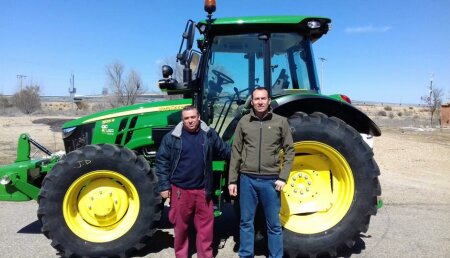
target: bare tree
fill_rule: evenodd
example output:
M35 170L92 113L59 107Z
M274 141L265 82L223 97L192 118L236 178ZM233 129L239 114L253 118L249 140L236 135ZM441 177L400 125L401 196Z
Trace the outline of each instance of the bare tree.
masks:
M433 123L433 117L436 112L439 113L442 102L443 92L444 91L440 88L434 88L430 87L430 89L429 96L422 96L421 98L424 103L428 106L430 113L430 125L434 124Z
M41 109L40 92L40 87L37 85L30 84L13 95L12 100L13 105L19 109L19 110L25 114L30 114L37 110Z
M125 90L126 94L125 95L126 105L134 104L136 101L136 97L144 92L143 89L142 84L142 80L140 76L135 70L131 70L128 76L126 85Z
M126 78L124 76L124 65L120 62L114 62L106 67L106 70L108 85L111 89L113 96L110 102L112 107L131 105L136 103L137 96L144 93L144 89L142 84L142 80L139 74L135 70L131 70Z
M120 62L116 62L109 65L108 65L106 70L109 87L111 87L114 92L119 91L121 91L122 88L124 83L123 80L124 67L122 63Z

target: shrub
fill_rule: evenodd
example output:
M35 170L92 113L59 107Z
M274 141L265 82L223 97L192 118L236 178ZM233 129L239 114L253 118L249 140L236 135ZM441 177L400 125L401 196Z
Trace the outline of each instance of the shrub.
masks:
M96 112L106 110L110 108L110 106L104 103L100 103L92 105L91 110L92 108L92 111Z
M390 106L386 106L385 105L384 110L388 111L392 111L392 107Z
M402 116L402 112L398 112L397 114L400 118Z
M412 116L413 114L413 112L411 111L404 111L403 114L405 116Z
M78 110L83 110L85 111L89 109L89 105L85 102L82 101L74 103L76 104Z
M387 115L386 111L382 110L381 109L378 113L379 116L387 116Z
M13 95L12 99L13 105L19 109L22 113L26 114L30 114L40 109L41 105L39 93L40 91L40 87L36 85L30 85L32 86L27 86L23 89Z
M392 119L394 118L394 114L393 113L389 113L389 118Z

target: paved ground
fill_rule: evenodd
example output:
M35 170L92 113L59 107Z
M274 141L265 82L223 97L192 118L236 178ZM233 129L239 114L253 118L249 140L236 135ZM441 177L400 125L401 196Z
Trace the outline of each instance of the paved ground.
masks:
M340 254L347 257L450 257L450 130L435 131L427 130L417 130L413 128L395 129L383 129L383 136L375 139L375 157L382 173L380 178L383 192L384 206L372 220L369 231L358 238L355 247L350 254ZM40 226L36 218L37 203L32 201L23 203L0 202L0 241L1 245L0 257L28 257L39 258L60 257L50 245L50 241L40 233ZM141 252L137 257L173 257L172 238L172 230L167 228L157 232L152 242L152 247ZM232 212L225 212L225 217L218 220L216 224L220 229L215 233L228 237L224 248L218 250L217 257L236 257L232 232L237 226ZM262 252L258 257L265 257Z

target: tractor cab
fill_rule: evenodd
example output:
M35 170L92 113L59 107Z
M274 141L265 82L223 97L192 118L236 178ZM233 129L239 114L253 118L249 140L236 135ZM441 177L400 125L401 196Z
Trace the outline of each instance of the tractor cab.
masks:
M285 16L222 18L212 19L210 13L208 19L195 23L189 20L186 26L179 52L176 59L183 67L183 82L175 83L167 79L172 76L165 73L168 67L163 67L164 80L160 81L160 88L171 94L182 94L186 97L191 97L201 113L202 120L206 122L225 138L223 134L232 120L237 119L249 109L249 96L256 87L266 87L272 96L272 100L292 94L320 94L320 87L318 79L311 45L329 30L330 20L326 18L299 16ZM201 35L197 42L198 50L192 49L194 38L194 27ZM234 126L228 130L233 132Z
M249 96L256 87L264 87L268 89L273 99L296 93L319 93L320 91L316 75L311 48L311 41L306 37L294 32L278 32L270 33L262 32L245 32L241 34L223 35L214 35L209 46L205 49L203 70L199 75L199 89L201 98L197 98L197 105L201 107L203 119L210 124L220 133L225 129L227 124L226 117L231 118L240 115L241 111L249 110ZM238 18L234 23L238 26Z

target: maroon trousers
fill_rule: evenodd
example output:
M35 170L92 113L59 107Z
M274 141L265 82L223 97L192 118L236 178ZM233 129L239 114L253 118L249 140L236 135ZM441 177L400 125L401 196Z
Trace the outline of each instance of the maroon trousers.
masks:
M212 258L213 256L212 248L214 217L214 208L212 200L207 199L205 193L205 189L195 190L189 190L180 188L176 186L172 185L171 193L169 217L170 222L174 225L175 240L174 241L175 256L178 258L184 258L188 257L188 248L189 244L188 235L189 222L193 219L194 224L196 231L196 241L197 257L202 258Z

